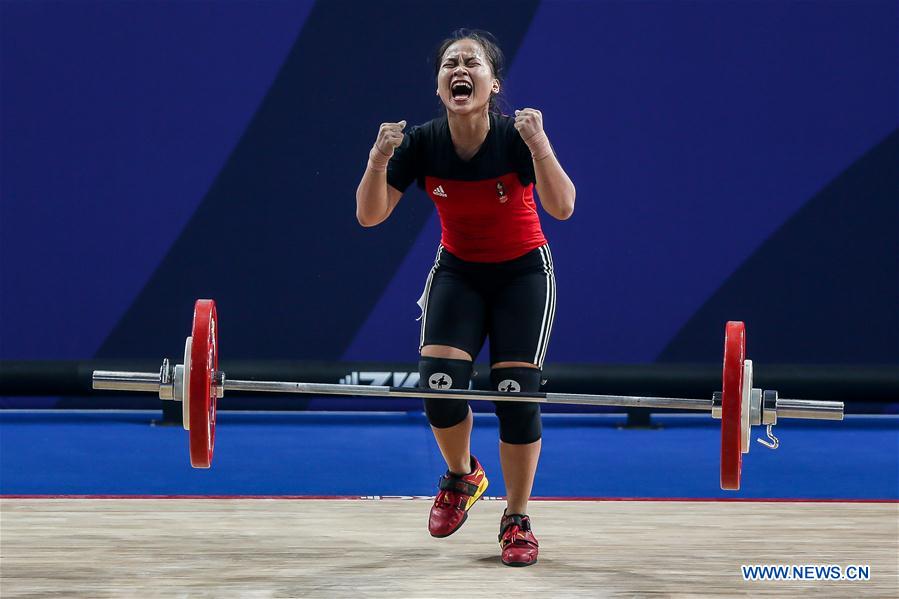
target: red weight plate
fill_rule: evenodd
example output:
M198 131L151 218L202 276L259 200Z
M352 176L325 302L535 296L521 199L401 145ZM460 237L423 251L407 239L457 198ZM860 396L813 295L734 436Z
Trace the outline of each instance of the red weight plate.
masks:
M742 460L741 443L742 393L745 355L745 328L743 322L729 321L726 325L723 368L721 446L720 487L725 490L739 490L740 484Z
M195 468L210 468L212 460L215 436L216 396L213 384L214 374L218 369L217 313L214 300L200 299L195 302L192 336L189 395L189 405L190 419L189 440L191 465Z

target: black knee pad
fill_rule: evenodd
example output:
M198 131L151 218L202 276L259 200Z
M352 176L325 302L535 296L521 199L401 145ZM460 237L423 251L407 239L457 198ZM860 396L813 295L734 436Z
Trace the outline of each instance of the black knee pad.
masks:
M419 361L419 387L443 390L448 389L468 389L472 372L472 362L465 360L422 356ZM429 423L436 428L446 428L457 425L467 417L469 411L468 402L463 399L425 398L424 407Z
M542 437L542 429L539 404L532 402L495 402L495 411L499 419L500 438L503 442L511 444L527 444L535 442ZM499 391L511 393L519 392L530 393L539 391L542 374L541 369L524 367L495 368L491 372L491 382L494 389Z

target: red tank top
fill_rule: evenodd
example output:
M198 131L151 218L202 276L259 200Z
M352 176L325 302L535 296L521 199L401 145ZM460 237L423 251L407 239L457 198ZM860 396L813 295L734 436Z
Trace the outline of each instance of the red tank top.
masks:
M498 177L477 181L463 181L429 176L425 177L426 190L436 205L442 228L442 244L449 252L466 261L481 262L502 262L516 258L546 243L541 227L535 203L532 184L522 185L516 173L508 173Z

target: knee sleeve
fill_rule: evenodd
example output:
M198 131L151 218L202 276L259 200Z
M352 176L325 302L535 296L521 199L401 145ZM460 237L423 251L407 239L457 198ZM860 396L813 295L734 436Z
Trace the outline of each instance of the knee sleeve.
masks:
M472 362L465 360L422 356L419 362L419 387L442 390L451 389L468 389L472 372ZM463 399L447 399L436 397L424 399L424 407L429 423L436 428L447 428L460 423L467 417L469 411L468 402Z
M497 416L499 420L500 438L503 442L511 444L527 444L535 442L542 437L542 429L539 404L531 402L495 402ZM516 392L533 393L539 391L542 371L536 368L520 367L497 368L491 371L491 382L494 389L499 391L512 393Z

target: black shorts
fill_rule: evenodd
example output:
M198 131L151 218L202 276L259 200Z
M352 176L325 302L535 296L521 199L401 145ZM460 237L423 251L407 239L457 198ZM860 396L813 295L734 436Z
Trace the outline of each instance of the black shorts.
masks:
M499 263L485 263L467 262L451 254L441 245L438 249L436 261L430 272L420 303L422 307L420 349L426 345L446 345L466 351L474 358L479 352L487 336L490 340L490 363L516 361L533 363L542 368L555 315L556 293L552 259L548 245L541 246L516 259Z

